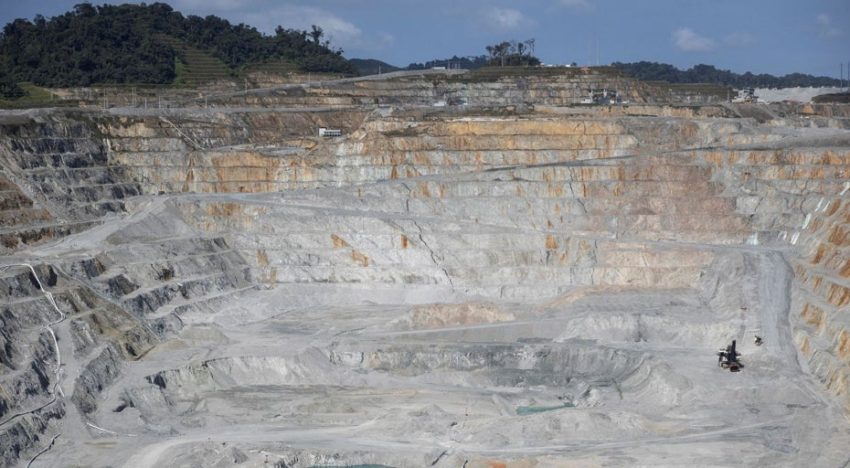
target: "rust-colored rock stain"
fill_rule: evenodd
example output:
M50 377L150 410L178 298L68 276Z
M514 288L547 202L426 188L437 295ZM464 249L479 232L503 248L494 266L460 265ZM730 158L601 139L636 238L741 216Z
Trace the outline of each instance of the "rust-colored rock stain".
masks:
M369 258L365 255L357 251L352 249L351 253L351 257L353 261L363 267L369 267Z
M333 246L333 248L347 248L351 246L343 239L335 234L331 234L331 238Z

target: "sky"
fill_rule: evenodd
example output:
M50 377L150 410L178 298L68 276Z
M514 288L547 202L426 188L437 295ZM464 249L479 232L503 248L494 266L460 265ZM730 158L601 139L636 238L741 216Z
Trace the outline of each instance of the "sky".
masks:
M186 14L221 16L235 23L245 23L270 34L278 24L288 28L308 29L314 24L321 26L334 47L343 49L347 58L376 58L397 66L439 58L485 54L485 46L507 40L535 39L535 53L544 63L560 64L573 62L589 65L645 60L669 63L685 69L701 62L737 72L784 74L796 72L839 77L844 62L844 77L850 76L850 0L404 0L166 0L173 8ZM16 18L49 17L65 12L83 0L0 0L0 21L3 25Z

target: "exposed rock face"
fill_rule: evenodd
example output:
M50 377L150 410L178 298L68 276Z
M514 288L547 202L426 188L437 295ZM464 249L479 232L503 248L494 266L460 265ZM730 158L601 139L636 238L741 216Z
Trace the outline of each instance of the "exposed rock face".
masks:
M716 103L718 96L578 74L471 80L467 77L414 77L283 87L258 93L211 96L210 103L241 108L30 112L0 116L0 231L5 264L33 263L37 277L21 265L0 270L0 459L5 466L29 459L60 434L47 458L55 463L154 466L170 460L199 465L276 462L290 466L373 464L483 466L493 460L559 465L569 460L592 463L839 464L849 436L840 409L850 415L850 335L845 307L850 300L845 240L850 174L850 136L844 107L793 109L786 107L655 106L654 101ZM736 381L713 367L714 351L734 338L742 345L746 369ZM621 88L636 106L572 107L593 87ZM342 129L342 138L319 138L320 126ZM766 339L760 349L750 344L754 333ZM39 281L67 318L59 317ZM99 436L111 442L93 448Z
M54 327L59 345L56 349L50 333L42 325L57 322L60 318L38 287L38 281L27 268L14 267L3 270L0 291L4 295L2 336L3 358L2 393L0 397L0 417L4 423L0 429L4 464L13 464L22 455L60 431L62 420L69 408L64 393L85 413L93 410L95 405L83 401L94 399L113 380L115 359L135 359L147 352L155 342L155 337L142 325L121 309L100 299L88 288L75 282L48 266L39 266L35 270L44 287L51 291L58 307L68 316ZM64 365L62 373L56 375L54 367L60 359ZM112 358L112 365L105 364L103 358L106 353Z
M476 325L512 321L516 318L513 314L500 310L497 306L490 304L468 304L441 304L423 305L412 308L409 317L403 317L395 323L394 327L401 330L436 329L454 326Z
M678 85L637 82L612 69L575 69L571 70L521 69L488 71L480 70L471 73L443 72L405 72L390 74L394 79L370 77L341 80L326 83L280 86L247 94L240 93L212 94L206 100L217 104L278 106L295 107L370 105L414 106L449 105L492 106L519 106L531 104L546 106L568 106L582 103L593 89L618 90L621 99L633 103L658 103L707 104L727 101L732 91L728 87L707 85Z
M107 213L123 210L122 198L140 194L138 187L131 183L120 168L109 168L102 142L92 137L92 128L84 122L63 118L58 122L4 117L0 122L0 133L4 136L0 149L0 157L5 175L0 181L3 185L3 205L6 216L3 229L1 248L7 251L83 230L92 226L93 220Z
M800 242L803 253L795 262L794 301L792 319L795 326L794 338L814 373L830 393L835 395L843 402L844 410L850 414L850 326L845 308L850 301L850 287L845 280L850 272L846 251L848 213L847 200L843 198L848 186L835 196L825 197L808 212L800 227Z

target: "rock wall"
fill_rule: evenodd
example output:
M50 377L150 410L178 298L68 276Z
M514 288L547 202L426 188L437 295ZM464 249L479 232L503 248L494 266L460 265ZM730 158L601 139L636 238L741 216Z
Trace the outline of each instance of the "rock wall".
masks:
M358 127L365 115L364 111L350 111L309 113L271 112L212 113L124 117L85 111L37 111L0 116L0 251L13 251L87 229L98 224L104 217L126 212L125 198L162 192L242 192L273 191L284 187L276 182L291 164L289 154L303 154L321 144L316 132L319 126L341 128L348 132ZM256 148L273 147L266 155Z
M0 311L0 347L3 351L0 361L0 459L5 466L12 465L25 455L44 445L54 435L60 433L64 419L70 414L93 412L95 406L94 401L102 390L112 382L121 360L141 358L157 341L148 328L121 309L102 299L90 289L49 265L36 265L37 280L27 267L7 267L0 270L0 293L3 299ZM52 294L57 306L67 316L63 321L39 287L39 280ZM44 324L52 324L58 343L58 349ZM102 357L107 352L111 358L107 363ZM63 366L61 372L55 367L61 362Z
M0 162L3 172L4 189L0 194L7 217L2 230L3 242L0 249L12 250L24 245L31 245L89 228L103 215L124 211L123 198L141 194L140 188L122 167L109 166L105 147L84 112L69 115L31 118L22 115L4 116L0 121Z
M622 99L631 103L654 103L704 104L727 102L732 93L729 87L709 85L680 85L664 83L643 83L626 77L615 70L605 68L587 69L508 69L479 70L468 72L407 72L391 74L383 78L371 77L283 86L240 93L231 93L208 96L202 100L206 105L246 105L270 107L284 106L289 107L372 105L416 106L455 106L459 105L484 106L528 105L569 106L581 104L594 89L617 90Z
M821 381L827 390L841 400L846 411L850 414L850 319L845 308L850 301L850 258L847 251L850 214L850 200L846 197L850 185L846 184L832 195L821 198L817 204L809 209L800 227L798 244L801 255L794 262L795 280L793 290L792 321L795 330L794 339L813 372Z
M96 425L102 411L102 393L121 376L124 363L144 356L163 336L182 327L177 311L202 307L225 296L252 287L251 275L243 259L229 247L225 239L205 237L179 221L178 216L149 209L158 220L147 218L123 231L113 223L128 214L127 199L160 189L115 158L106 133L112 121L122 129L120 118L80 111L64 112L41 111L0 116L0 207L3 262L0 271L2 303L0 317L0 464L10 466L33 455L62 433ZM147 136L145 150L168 149L181 156L190 152L188 143L203 133L185 134L166 119L152 119L152 128L139 130ZM260 127L249 135L214 120L208 142L218 135L228 144L273 138ZM83 230L85 247L70 247L71 253L55 241ZM65 317L61 317L38 286L38 281L20 261L29 262ZM54 253L33 253L39 245L54 242ZM48 324L58 340L56 348ZM156 131L166 136L157 140Z
M305 192L301 202L277 207L273 199L197 199L179 209L201 229L232 238L264 281L279 283L311 281L357 283L367 282L448 285L485 296L526 298L556 295L578 285L691 287L714 256L697 248L659 249L649 243L672 241L712 245L787 245L806 215L823 195L837 189L848 174L848 149L812 146L733 119L571 119L567 117L475 117L415 119L409 116L371 119L350 137L320 147L295 171L276 176L280 188L327 188L317 193Z

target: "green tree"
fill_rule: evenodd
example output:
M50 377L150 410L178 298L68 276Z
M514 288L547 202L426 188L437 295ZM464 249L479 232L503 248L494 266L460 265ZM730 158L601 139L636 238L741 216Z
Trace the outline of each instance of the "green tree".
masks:
M533 51L535 40L531 39L522 42L512 41L504 41L493 45L489 45L485 47L489 57L490 65L507 66L535 66L540 65L540 60L533 55Z
M312 25L311 28L312 28L309 34L313 39L314 44L318 45L323 35L323 29L320 27L316 25Z

